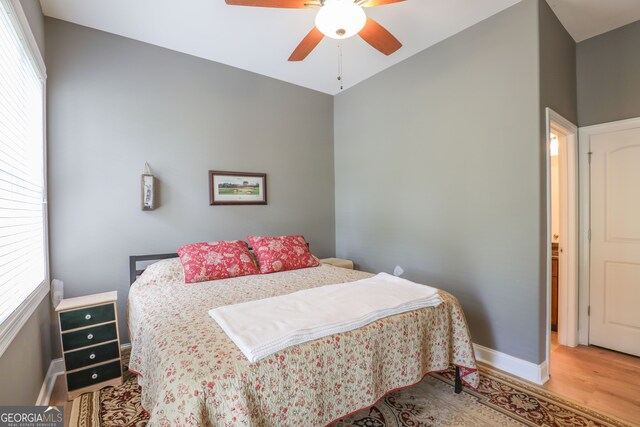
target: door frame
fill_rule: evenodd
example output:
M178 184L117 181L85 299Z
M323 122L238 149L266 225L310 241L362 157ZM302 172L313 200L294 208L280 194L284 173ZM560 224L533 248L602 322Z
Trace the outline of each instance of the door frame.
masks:
M546 353L547 363L550 359L551 323L551 260L552 256L551 243L551 207L550 134L553 127L565 135L565 143L560 145L560 157L563 161L562 168L564 177L563 188L560 192L565 201L560 203L563 208L560 213L561 228L563 235L562 247L565 254L559 266L559 277L564 279L561 284L558 294L558 340L560 344L575 347L578 343L578 294L579 290L578 281L578 235L581 224L578 215L578 168L578 127L550 108L546 108L546 133L547 205L547 282Z
M579 128L580 209L580 229L583 230L580 234L579 301L579 344L589 345L589 316L588 312L590 303L590 215L591 210L590 189L590 145L591 136L625 130L640 127L640 117L628 119Z

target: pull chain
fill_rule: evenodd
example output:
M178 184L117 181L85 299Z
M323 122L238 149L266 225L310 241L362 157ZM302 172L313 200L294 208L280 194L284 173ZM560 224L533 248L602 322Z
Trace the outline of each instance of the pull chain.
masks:
M343 72L342 59L343 55L342 44L342 40L338 40L338 76L337 78L340 84L340 90L343 90Z

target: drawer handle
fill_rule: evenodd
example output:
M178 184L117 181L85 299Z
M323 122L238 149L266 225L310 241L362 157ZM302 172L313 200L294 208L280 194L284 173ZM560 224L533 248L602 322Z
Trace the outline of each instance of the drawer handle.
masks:
M94 337L93 334L88 334L87 337L88 340L94 339L92 338Z
M96 379L98 378L98 374L97 373L93 373L91 377L94 381Z
M89 359L93 359L91 360L95 359L96 355L93 353L89 355Z
M85 316L85 320L90 320L92 318L91 314L86 314Z

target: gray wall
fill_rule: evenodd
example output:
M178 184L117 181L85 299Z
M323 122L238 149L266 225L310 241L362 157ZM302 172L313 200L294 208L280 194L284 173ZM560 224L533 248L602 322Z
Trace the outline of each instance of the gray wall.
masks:
M540 134L541 138L539 155L541 172L540 177L540 187L545 190L547 185L546 140L546 107L549 107L576 125L578 120L577 105L576 60L576 43L563 26L545 0L539 0L539 7L540 65ZM540 206L542 210L539 215L541 235L541 270L546 276L547 272L547 254L550 250L549 236L546 231L547 223L547 196L546 191L541 191ZM547 314L546 305L543 305L538 321L540 329L544 331L546 327ZM546 301L547 286L540 286L540 301ZM546 348L546 334L541 334L540 339L540 345L542 349Z
M127 343L125 315L128 287L128 255L171 252L187 242L226 239L243 239L249 234L305 234L317 256L333 256L335 243L332 97L324 94L212 62L69 23L46 18L49 119L49 192L52 277L65 281L65 295L70 297L118 289L122 340ZM208 206L207 172L211 169L268 173L268 206ZM160 208L144 213L140 208L140 177L146 160L160 181ZM58 342L54 340L55 354L59 354Z
M640 117L640 21L631 24L578 43L577 50L578 112L580 126L586 126L631 118Z
M540 60L540 81L541 103L542 107L550 107L568 120L577 125L578 120L576 70L576 43L560 22L545 0L541 0L539 4Z
M50 316L50 300L47 296L41 303L4 353L0 359L0 405L31 405L35 404L51 361Z
M51 360L50 317L50 306L49 299L47 296L39 305L37 309L0 358L0 405L31 405L35 403ZM45 47L44 36L44 21L39 2L35 0L22 0L21 4L40 50L43 56Z
M546 241L541 219L544 214L541 160L538 0L526 0L388 69L335 97L336 240L337 256L354 259L365 270L390 272L397 263L405 269L407 278L436 285L456 295L464 306L474 342L538 364L544 359L542 314L546 303L542 290L546 273L541 253Z

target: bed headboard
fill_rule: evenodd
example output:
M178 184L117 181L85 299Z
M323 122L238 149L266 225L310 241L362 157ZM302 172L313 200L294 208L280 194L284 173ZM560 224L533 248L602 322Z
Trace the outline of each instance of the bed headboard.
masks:
M175 258L179 257L177 253L168 253L164 254L139 255L129 256L129 265L130 285L132 285L135 281L142 273L144 270L144 268L138 270L138 263L149 261L156 261L166 259Z

